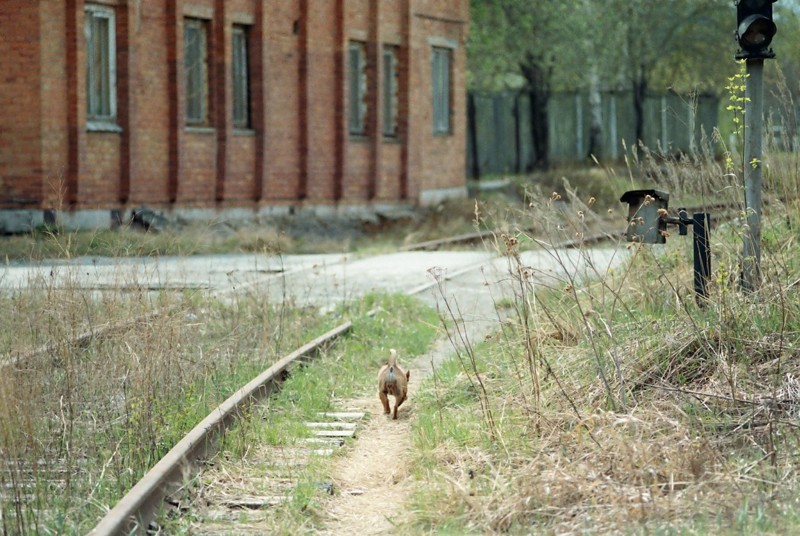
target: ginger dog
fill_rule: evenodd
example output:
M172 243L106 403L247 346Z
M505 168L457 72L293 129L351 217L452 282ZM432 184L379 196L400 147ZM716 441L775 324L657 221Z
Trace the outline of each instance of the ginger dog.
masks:
M408 382L410 379L410 371L404 372L397 364L396 350L391 348L388 363L381 368L378 375L379 389L379 397L383 405L385 415L390 413L390 407L388 395L392 394L395 398L395 404L392 418L396 420L398 409L402 403L406 400L408 392Z

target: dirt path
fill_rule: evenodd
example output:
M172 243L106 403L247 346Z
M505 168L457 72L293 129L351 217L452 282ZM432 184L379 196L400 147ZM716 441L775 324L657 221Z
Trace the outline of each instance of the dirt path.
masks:
M347 405L349 409L363 411L371 416L366 425L360 430L352 450L345 456L338 458L334 470L334 483L339 492L328 501L325 509L326 529L322 534L337 535L375 535L395 533L399 515L410 498L416 484L411 469L412 447L412 427L417 415L416 394L422 384L432 373L433 368L453 354L454 350L452 343L446 337L438 341L430 351L410 362L399 355L400 365L411 370L408 401L401 406L397 421L392 420L383 414L377 392L374 396L352 401ZM475 281L466 280L462 284L470 288L471 302L461 311L470 311L464 319L463 330L473 342L480 340L496 326L492 299L488 292L477 292L479 275L474 275ZM453 283L447 292L458 291L457 285ZM436 298L428 295L428 300L435 304Z
M340 494L332 498L326 509L326 515L329 519L326 534L348 534L369 535L391 533L393 525L393 519L409 496L413 485L408 462L411 453L410 414L408 410L396 421L392 421L383 416L375 406L380 403L376 400L359 400L360 410L372 411L372 419L360 433L354 449L347 456L339 458L336 463L334 483Z
M407 366L412 374L409 389L409 400L401 406L397 421L384 416L377 396L352 401L347 407L371 414L370 420L360 431L352 451L336 460L334 483L340 492L327 504L326 513L329 520L325 534L338 535L345 534L372 535L392 533L396 517L412 492L414 484L410 466L412 450L412 423L416 417L416 394L422 381L430 374L432 357L436 363L452 352L449 341L442 341L429 353L410 364L400 362L401 366Z

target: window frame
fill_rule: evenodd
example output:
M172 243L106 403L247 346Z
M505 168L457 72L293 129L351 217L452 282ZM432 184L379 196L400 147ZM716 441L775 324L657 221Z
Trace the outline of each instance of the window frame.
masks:
M392 44L384 44L382 52L383 70L383 78L382 82L383 88L383 121L382 134L385 139L396 140L399 136L398 130L399 122L399 81L400 71L399 67L400 55L400 46Z
M349 40L347 51L348 58L347 63L347 90L348 100L347 104L348 134L354 138L363 138L367 136L368 94L367 61L367 51L366 42L357 40Z
M100 131L109 130L118 131L117 121L117 85L116 52L116 15L113 7L96 5L84 5L84 31L86 50L85 60L86 64L86 115L87 129ZM106 21L107 27L107 34L104 38L105 43L98 42L99 35L94 24L101 19ZM99 64L96 62L95 51L101 56ZM107 61L102 61L103 55Z
M433 44L431 65L432 69L431 83L432 89L432 127L434 135L450 135L454 132L452 126L453 120L453 86L452 82L453 68L453 48Z
M211 54L209 38L210 30L210 21L203 18L187 16L184 20L183 80L184 84L184 119L186 127L211 127L211 87L210 80ZM193 31L198 31L199 44L196 48L201 57L195 61L190 58L190 49L189 34ZM194 101L195 85L199 85L201 93L198 103Z
M235 129L244 130L252 129L251 77L250 68L250 39L251 25L235 23L232 28L231 39L232 54L231 65L232 87L232 124ZM237 37L241 37L241 42L237 42Z

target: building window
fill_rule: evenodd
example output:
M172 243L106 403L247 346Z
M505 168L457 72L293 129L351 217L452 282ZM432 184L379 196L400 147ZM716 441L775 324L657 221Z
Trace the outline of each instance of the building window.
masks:
M251 128L250 107L250 87L248 53L249 36L247 26L239 25L234 25L232 36L232 63L233 101L233 124L235 128L246 129Z
M452 100L451 73L452 53L451 49L442 47L433 47L432 68L433 110L433 130L434 134L447 134L451 133L451 104Z
M86 6L85 11L85 32L87 53L86 64L87 121L100 122L114 122L116 118L116 80L115 19L113 10L109 8L96 6Z
M398 46L384 46L383 53L383 136L389 138L395 138L397 134L398 94Z
M361 136L366 135L367 99L366 45L362 42L351 41L348 48L348 122L350 135Z
M200 126L209 124L208 32L208 23L200 19L186 18L184 25L184 65L186 108L186 124Z

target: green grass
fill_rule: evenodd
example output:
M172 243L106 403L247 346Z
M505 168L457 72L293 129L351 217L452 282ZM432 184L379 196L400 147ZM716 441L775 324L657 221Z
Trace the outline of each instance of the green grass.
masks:
M246 456L249 450L265 446L290 448L310 434L303 422L319 420L318 413L341 410L348 399L374 396L376 372L385 361L389 348L396 348L406 362L427 351L439 332L436 313L413 297L401 295L370 294L339 312L353 321L353 329L324 351L308 366L294 369L278 393L262 403L260 407L226 434L221 448L235 457ZM319 483L331 481L330 463L312 458L310 465L298 469L290 502L283 507L272 510L259 526L263 531L286 534L312 533L319 522L320 501L326 492L320 490ZM230 463L234 466L244 462L232 457ZM378 310L374 316L366 315L370 310ZM187 529L179 523L176 532Z

